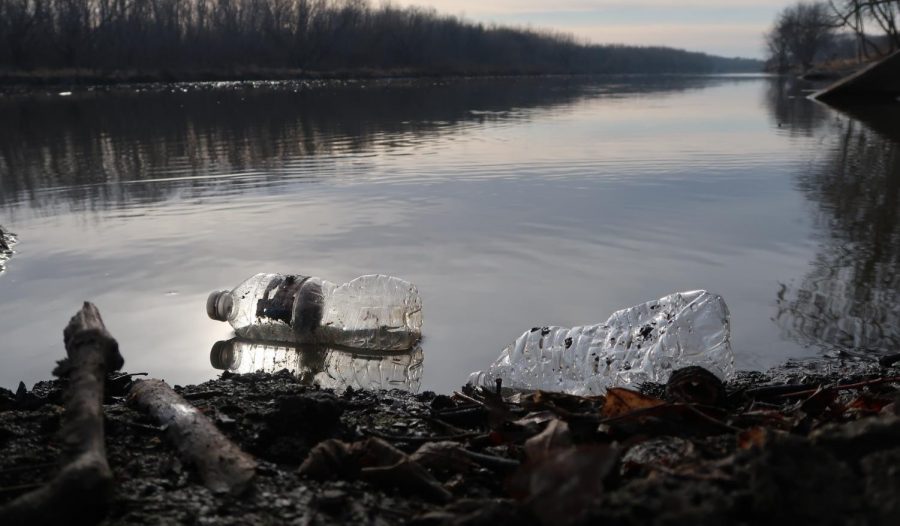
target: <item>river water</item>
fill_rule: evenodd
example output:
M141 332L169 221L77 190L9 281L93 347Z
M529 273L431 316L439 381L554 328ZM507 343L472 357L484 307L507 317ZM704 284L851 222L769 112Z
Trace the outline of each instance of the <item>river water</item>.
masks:
M730 308L737 367L762 369L789 359L846 353L865 356L900 349L900 103L835 109L805 99L804 87L771 77L735 77L498 79L434 81L208 84L125 87L67 92L9 92L0 98L0 223L20 236L17 251L0 278L0 387L48 378L54 362L63 356L62 329L84 299L97 304L126 357L126 368L183 385L214 377L210 349L231 335L228 326L206 318L205 296L261 271L305 273L340 282L368 273L390 273L416 282L424 300L423 389L447 391L463 384L470 370L485 368L519 333L535 325L574 325L604 321L613 311L678 291L704 288L722 295Z

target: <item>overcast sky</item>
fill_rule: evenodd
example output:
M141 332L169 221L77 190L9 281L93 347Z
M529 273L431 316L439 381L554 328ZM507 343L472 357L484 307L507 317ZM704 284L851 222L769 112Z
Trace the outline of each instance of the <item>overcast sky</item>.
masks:
M761 57L763 53L763 34L769 27L778 11L797 0L520 0L394 0L393 4L431 6L443 13L463 16L467 19L480 22L496 22L501 24L560 30L597 43L617 43L655 45L664 45L728 56Z

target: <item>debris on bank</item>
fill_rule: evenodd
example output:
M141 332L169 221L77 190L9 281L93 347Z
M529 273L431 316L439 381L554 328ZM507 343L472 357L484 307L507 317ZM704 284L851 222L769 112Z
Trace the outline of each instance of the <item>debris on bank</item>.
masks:
M895 99L900 96L900 50L865 67L858 71L843 78L814 94L813 98L825 102L856 98L866 101L876 98L886 98Z
M557 393L467 387L448 394L347 390L340 393L308 386L286 369L276 373L223 374L221 378L155 398L159 403L173 395L178 406L207 420L225 439L255 462L255 477L236 491L211 487L199 462L183 452L185 428L177 431L134 399L135 375L114 373L107 376L103 401L106 459L114 482L107 498L68 508L70 522L87 516L104 524L171 524L342 523L440 525L481 524L678 524L739 523L894 524L900 508L900 357L885 357L879 362L836 360L827 364L795 362L768 373L739 373L726 384L698 366L678 370L666 384L644 384L638 389L610 388L605 395L584 397ZM71 460L70 409L76 386L76 344L110 352L113 344L94 333L67 331L69 359L59 370L60 379L0 393L0 523L7 524L9 505L49 486Z
M17 240L15 235L7 231L0 224L0 272L5 271L5 262L9 260L13 253L13 247Z

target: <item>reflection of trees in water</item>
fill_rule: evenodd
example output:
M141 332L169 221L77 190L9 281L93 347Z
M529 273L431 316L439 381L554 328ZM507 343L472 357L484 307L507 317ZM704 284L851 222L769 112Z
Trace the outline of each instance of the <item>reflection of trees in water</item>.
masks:
M781 76L770 79L765 94L766 104L770 111L770 115L775 121L778 126L783 128L791 135L809 136L826 122L829 114L827 110L819 105L811 103L807 97L814 88L813 84L791 76Z
M836 145L824 161L815 165L799 178L799 187L818 205L817 222L828 233L821 252L812 263L812 269L797 286L785 286L779 291L777 322L793 336L806 343L849 350L897 350L900 346L900 106L856 107L837 123Z
M0 96L0 203L13 207L24 198L33 208L49 205L58 200L76 208L103 208L164 199L177 192L240 192L248 185L264 185L284 172L305 177L318 177L308 163L317 163L324 157L418 143L484 121L505 122L529 118L529 110L569 104L599 92L596 80L562 78L476 79L460 81L408 81L357 83L324 83L313 88L303 83L274 83L176 86L162 86L152 89L76 93L70 97ZM676 78L629 80L617 83L613 93L676 91L729 80ZM231 174L252 171L254 179L208 181L194 176Z

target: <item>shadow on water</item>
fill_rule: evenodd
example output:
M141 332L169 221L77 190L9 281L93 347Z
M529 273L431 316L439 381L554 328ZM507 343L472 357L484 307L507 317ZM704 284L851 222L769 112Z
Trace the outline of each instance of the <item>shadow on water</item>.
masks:
M777 295L776 323L791 337L803 344L852 353L869 352L896 352L900 347L900 103L835 108L833 112L810 101L805 101L804 110L789 112L797 129L808 132L827 123L834 143L824 158L814 162L797 177L797 186L815 205L815 223L823 234L819 252L811 264L811 270L796 284L783 284ZM786 114L783 106L772 106L772 112L780 119Z
M529 120L534 110L569 105L587 97L673 92L742 80L738 77L602 78L561 77L557 78L465 79L450 81L406 81L311 83L301 82L218 83L139 86L64 94L7 94L0 98L0 206L43 208L63 204L75 210L103 209L164 200L181 191L190 197L243 191L248 186L264 186L277 179L317 180L329 176L314 164L331 157L397 150L488 122L501 123Z
M286 369L299 378L302 383L342 391L349 387L355 389L397 389L416 393L420 389L424 358L422 348L417 346L405 352L385 353L369 353L340 349L309 346L301 347L287 346L283 344L252 341L235 338L225 341L218 341L213 345L210 356L211 365L216 369L243 374L257 372L275 373Z

